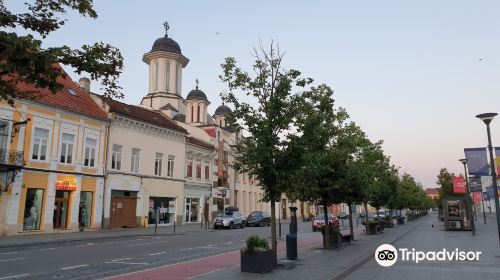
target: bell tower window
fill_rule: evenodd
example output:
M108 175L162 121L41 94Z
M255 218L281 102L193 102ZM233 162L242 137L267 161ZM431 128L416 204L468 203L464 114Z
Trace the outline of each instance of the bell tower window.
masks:
M170 78L169 80L170 72L170 63L166 62L165 65L165 91L168 92L169 90Z
M155 75L154 86L154 90L157 91L158 89L158 75L159 67L159 63L157 63L159 62L155 63Z

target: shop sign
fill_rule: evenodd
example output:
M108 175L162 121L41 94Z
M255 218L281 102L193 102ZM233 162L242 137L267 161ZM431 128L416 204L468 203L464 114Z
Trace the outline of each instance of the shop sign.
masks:
M77 188L75 182L73 181L56 181L56 190L65 191L76 191Z
M169 208L168 212L170 213L174 213L177 211L175 211L176 209L175 200L170 200L168 203L168 208Z

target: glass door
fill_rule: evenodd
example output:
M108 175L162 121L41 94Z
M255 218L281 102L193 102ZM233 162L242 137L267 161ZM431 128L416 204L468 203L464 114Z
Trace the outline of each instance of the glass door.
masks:
M66 228L67 226L68 207L69 197L69 192L67 191L56 191L56 196L54 204L53 227L55 229L62 228Z

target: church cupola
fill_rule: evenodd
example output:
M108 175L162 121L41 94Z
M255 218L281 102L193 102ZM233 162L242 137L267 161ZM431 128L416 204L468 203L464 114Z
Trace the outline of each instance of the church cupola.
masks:
M184 56L178 43L167 35L170 28L167 22L164 23L165 32L165 36L157 39L154 43L150 51L143 55L143 60L149 67L149 88L148 95L142 99L141 105L149 106L157 110L165 105L170 104L178 110L182 110L182 100L181 96L182 92L182 69L187 66L189 59Z
M205 93L199 89L199 82L196 78L196 87L194 90L190 91L186 98L186 123L197 125L207 124L207 108L210 103L207 98Z
M232 111L230 108L223 103L223 104L218 107L215 112L214 116L215 124L220 126L221 127L225 127L228 125L226 120L225 118L226 114L231 113Z

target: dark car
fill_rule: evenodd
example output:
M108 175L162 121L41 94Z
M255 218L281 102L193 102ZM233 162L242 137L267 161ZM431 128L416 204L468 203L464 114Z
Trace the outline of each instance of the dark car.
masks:
M258 211L254 211L247 217L246 221L246 225L249 226L259 226L261 227L266 226L270 226L271 224L271 217L269 213L268 212Z

